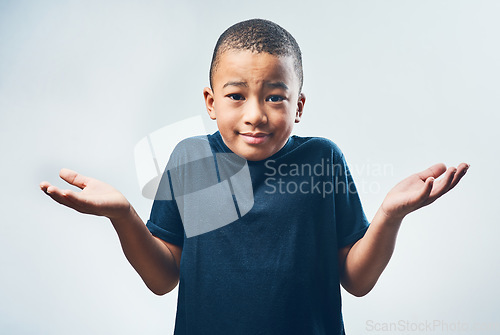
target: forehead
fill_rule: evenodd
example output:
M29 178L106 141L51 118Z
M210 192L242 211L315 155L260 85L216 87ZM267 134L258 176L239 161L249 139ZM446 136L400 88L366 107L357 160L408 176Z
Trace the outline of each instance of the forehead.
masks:
M265 81L282 81L289 87L298 89L298 80L294 66L294 60L292 56L277 56L264 52L257 53L246 50L229 50L224 52L220 55L216 70L213 77L214 83L214 87L222 87L228 80L232 81L236 80L246 82L250 84L258 84Z

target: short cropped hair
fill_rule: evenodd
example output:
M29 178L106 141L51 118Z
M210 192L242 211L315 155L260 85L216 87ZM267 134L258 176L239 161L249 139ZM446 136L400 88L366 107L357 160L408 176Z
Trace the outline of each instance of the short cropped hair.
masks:
M256 53L260 53L265 52L277 56L292 56L294 60L294 67L299 83L299 93L302 89L303 81L302 54L298 44L292 35L287 31L276 23L262 19L251 19L234 24L221 34L214 49L209 76L211 86L213 89L213 77L217 69L222 54L229 50L247 50Z

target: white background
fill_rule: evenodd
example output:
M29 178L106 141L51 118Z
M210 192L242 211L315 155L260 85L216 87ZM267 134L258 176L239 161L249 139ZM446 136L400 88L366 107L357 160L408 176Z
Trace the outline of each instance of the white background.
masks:
M415 328L427 323L442 322L433 333L451 333L452 327L482 327L464 334L494 334L500 332L498 317L500 294L497 285L500 267L499 229L497 216L499 149L500 46L498 42L500 3L494 0L406 1L287 1L203 2L155 1L0 1L0 151L1 155L0 230L0 328L1 334L169 334L173 330L177 291L160 298L150 293L122 254L116 234L106 219L82 215L54 203L37 188L40 181L48 180L62 186L57 176L60 168L67 167L105 181L121 190L146 220L152 203L140 195L133 158L133 146L147 134L172 122L205 113L201 90L208 84L209 63L216 40L225 28L239 21L255 17L271 19L289 30L301 45L304 59L306 105L302 122L296 128L296 134L328 137L337 143L345 153L361 193L367 216L371 219L387 191L400 179L440 161L453 166L465 160L472 166L459 186L434 204L407 217L401 229L395 255L373 291L364 298L353 298L343 291L345 328L349 334L372 334L423 333ZM408 325L398 331L375 331L390 323ZM216 129L206 115L207 130Z

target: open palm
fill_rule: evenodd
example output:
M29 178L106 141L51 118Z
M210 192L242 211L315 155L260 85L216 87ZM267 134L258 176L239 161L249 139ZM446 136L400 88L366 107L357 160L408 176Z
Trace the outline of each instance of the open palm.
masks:
M60 177L70 184L83 190L79 192L68 190L62 190L54 186L47 182L42 182L39 187L48 195L57 202L74 209L82 213L104 216L111 218L116 218L128 212L130 205L126 198L118 191L110 185L93 178L87 177L68 169L62 169L60 172Z
M382 209L385 214L391 217L402 218L411 212L416 210L433 202L454 187L466 173L469 165L462 163L457 168L451 167L447 169L445 165L441 163L433 166L419 173L414 174L397 184L387 195L382 204ZM440 180L434 180L437 178L444 173L444 175Z

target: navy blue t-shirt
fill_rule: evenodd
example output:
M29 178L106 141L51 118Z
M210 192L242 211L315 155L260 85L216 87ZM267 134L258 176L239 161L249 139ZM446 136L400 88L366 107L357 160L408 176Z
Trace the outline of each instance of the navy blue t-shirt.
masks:
M291 136L285 146L273 156L261 161L242 161L238 168L224 176L217 155L232 153L222 140L220 132L195 139L206 143L215 166L216 184L220 185L239 171L247 171L251 187L249 207L248 192L241 193L235 180L225 186L234 201L234 209L225 202L236 214L224 214L224 209L210 210L210 215L199 215L225 201L225 195L205 192L194 204L185 200L193 190L180 189L173 186L187 181L202 191L210 186L205 181L204 173L210 174L210 169L186 169L179 178L178 163L192 163L192 158L181 158L192 152L189 145L178 147L170 157L176 164L169 163L162 179L163 191L170 194L155 200L147 226L153 235L182 247L178 300L175 330L175 335L194 334L344 334L341 307L338 256L338 249L357 241L363 236L369 224L365 216L353 181L341 151L332 141L323 138ZM204 208L198 215L208 222L221 223L205 230L186 226L191 212L197 212L196 208Z

